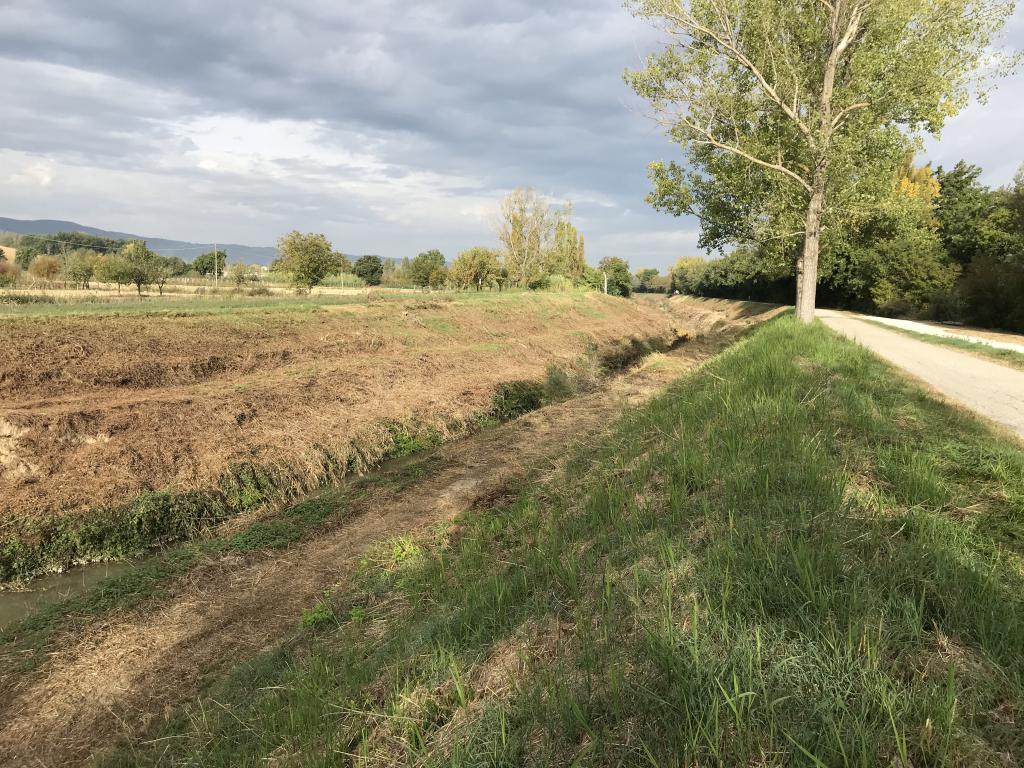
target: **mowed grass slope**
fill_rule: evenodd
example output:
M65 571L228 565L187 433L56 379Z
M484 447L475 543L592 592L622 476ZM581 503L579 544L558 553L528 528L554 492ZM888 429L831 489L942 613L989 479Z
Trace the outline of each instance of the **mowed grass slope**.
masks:
M870 354L818 325L806 328L783 318L676 384L659 400L625 415L609 440L575 457L564 475L538 484L506 505L469 512L457 525L395 540L366 555L358 578L308 608L292 642L241 667L147 740L112 757L111 764L292 765L568 765L1015 765L1024 761L1024 450L970 417L931 399Z
M503 386L525 381L541 385L554 370L596 380L618 363L678 341L680 332L695 334L702 328L688 302L663 300L629 301L597 294L478 294L380 301L204 314L0 318L5 343L0 353L0 581L4 583L84 561L131 557L159 543L200 535L204 529L238 513L297 496L376 466L381 460L473 431L491 418L495 398Z

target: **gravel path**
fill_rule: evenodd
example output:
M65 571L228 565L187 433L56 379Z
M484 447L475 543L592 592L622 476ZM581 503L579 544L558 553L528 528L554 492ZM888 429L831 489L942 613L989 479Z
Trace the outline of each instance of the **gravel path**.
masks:
M1024 437L1024 372L947 347L928 343L869 323L849 314L828 310L822 310L817 314L826 325L867 347L892 364L926 383L945 396Z
M994 348L1024 353L1024 343L993 338L997 334L976 335L967 330L946 329L927 323L909 320L868 316L863 316L875 322L918 333L950 339L956 339L986 345ZM1008 339L1019 338L1009 334L1005 334Z

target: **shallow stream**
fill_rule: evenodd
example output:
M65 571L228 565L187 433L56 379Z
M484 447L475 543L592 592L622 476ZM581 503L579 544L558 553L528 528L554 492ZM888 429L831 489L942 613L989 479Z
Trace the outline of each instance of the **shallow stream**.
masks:
M34 580L26 589L21 591L9 590L0 591L0 631L12 625L37 609L65 598L82 594L104 578L121 573L132 567L132 562L111 562L109 563L95 563L73 568L63 573L50 574Z

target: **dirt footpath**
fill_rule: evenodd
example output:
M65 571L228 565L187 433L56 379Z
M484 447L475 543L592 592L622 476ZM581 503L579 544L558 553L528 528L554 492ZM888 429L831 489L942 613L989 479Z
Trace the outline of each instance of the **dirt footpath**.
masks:
M928 343L871 324L844 313L826 310L818 313L821 319L830 327L864 345L894 365L921 380L945 396L1014 432L1024 438L1024 372L947 347Z
M694 308L693 324L710 332L708 336L685 344L670 353L653 355L639 366L607 382L600 391L549 407L497 428L442 447L427 460L438 470L399 493L377 486L361 499L351 521L285 552L242 559L235 557L208 561L171 587L169 598L136 610L100 617L77 632L62 638L44 666L24 679L6 679L0 671L0 686L9 692L0 703L0 762L4 765L62 766L84 764L122 742L139 738L217 673L280 642L296 630L302 610L312 605L324 590L343 582L364 550L375 542L447 520L474 506L487 506L530 474L555 471L576 443L596 438L628 405L641 403L661 391L669 382L723 348L740 329L764 320L775 311L763 306L706 304ZM13 660L0 658L0 669L11 669Z

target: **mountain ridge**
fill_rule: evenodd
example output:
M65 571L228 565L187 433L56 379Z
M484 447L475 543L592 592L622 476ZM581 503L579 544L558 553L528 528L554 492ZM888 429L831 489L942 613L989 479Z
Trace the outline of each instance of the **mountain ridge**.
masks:
M61 232L81 232L96 236L117 239L130 240L134 239L145 240L149 248L163 255L175 255L189 261L204 252L212 250L212 244L202 244L165 238L151 237L97 228L71 221L46 219L26 220L0 217L0 230L22 235L52 235ZM217 247L227 253L229 261L239 261L269 265L277 255L276 247L268 246L253 246L230 243L218 243Z

